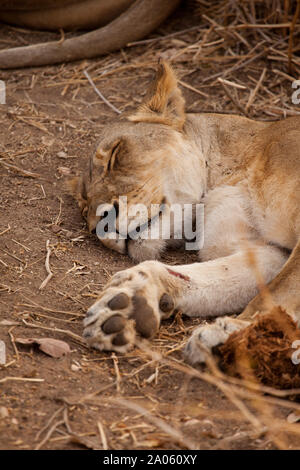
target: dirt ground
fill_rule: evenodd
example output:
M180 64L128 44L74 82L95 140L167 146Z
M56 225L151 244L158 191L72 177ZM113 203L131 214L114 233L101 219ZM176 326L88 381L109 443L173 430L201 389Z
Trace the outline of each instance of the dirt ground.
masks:
M93 151L102 127L116 115L97 96L81 72L87 69L98 87L109 100L122 111L140 102L153 75L156 60L161 56L168 58L197 40L200 31L192 30L161 42L135 46L99 59L48 67L1 72L0 78L6 82L7 104L0 107L0 172L1 182L0 205L0 338L7 346L7 364L0 367L0 449L104 449L271 449L280 446L272 434L255 432L252 416L258 414L252 403L246 402L251 417L247 420L243 411L228 398L228 391L198 377L189 377L183 369L181 350L191 330L199 321L177 317L164 322L159 334L148 346L168 361L164 361L138 348L124 355L105 353L89 350L81 339L82 321L86 310L112 274L133 264L129 259L104 248L94 235L89 234L75 202L65 189L65 177L79 173ZM189 111L213 110L238 112L220 87L208 81L203 86L202 79L235 62L204 61L193 64L184 58L185 51L173 62L178 71ZM32 32L0 25L0 48L59 38L59 34ZM70 345L71 353L58 359L46 355L35 347L17 344L15 338L48 337L64 340ZM199 25L199 18L182 7L152 36L172 33ZM196 261L196 255L167 252L162 259L172 264ZM280 82L271 92L283 101L289 102L291 92L289 80ZM45 266L47 240L51 248L50 263L53 276L44 289L38 289L47 275ZM276 119L276 110L272 116L260 106L259 100L250 113L254 118ZM291 408L277 404L272 411L284 424ZM253 70L253 77L259 78L262 68L270 66L270 61L263 59ZM300 436L292 433L288 444L289 448L300 448ZM240 70L238 77L240 83L247 83L248 77Z

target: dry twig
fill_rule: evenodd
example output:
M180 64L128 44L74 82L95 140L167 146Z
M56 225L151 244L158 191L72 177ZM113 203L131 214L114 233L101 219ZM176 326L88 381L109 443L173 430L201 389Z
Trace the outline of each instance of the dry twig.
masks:
M45 267L48 274L48 275L44 281L41 284L39 288L41 290L45 288L47 284L53 276L53 273L51 272L49 260L50 260L51 250L50 246L49 245L50 241L48 239L46 243L47 255L46 253Z
M121 111L118 109L111 103L106 99L96 86L91 78L89 74L85 69L83 72L86 77L94 90L97 94L107 106L109 106L115 113L120 114L121 114Z

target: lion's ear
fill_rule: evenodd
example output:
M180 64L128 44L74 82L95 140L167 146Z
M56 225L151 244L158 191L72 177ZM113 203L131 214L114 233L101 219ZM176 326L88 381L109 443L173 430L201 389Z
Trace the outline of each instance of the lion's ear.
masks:
M159 64L155 80L152 84L144 101L133 115L129 116L129 120L136 122L142 121L145 122L159 122L173 127L179 130L182 129L185 119L185 113L184 109L185 103L184 99L178 85L177 79L175 73L169 64L162 60Z
M86 185L83 177L75 177L71 179L69 179L66 183L68 192L71 194L78 203L80 209L84 216L87 206L87 198Z

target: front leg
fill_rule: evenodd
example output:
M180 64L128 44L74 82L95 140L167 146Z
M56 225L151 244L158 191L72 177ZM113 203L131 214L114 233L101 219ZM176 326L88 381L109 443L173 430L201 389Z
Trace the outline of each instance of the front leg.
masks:
M219 318L213 323L196 328L193 333L187 344L184 352L186 360L193 365L206 362L207 355L212 354L215 348L225 343L231 334L236 331L246 328L254 318L254 314L258 312L256 302L260 297L256 296L245 309L243 313L236 318L231 318L227 317ZM258 268L266 283L275 277L275 281L280 275L276 276L286 259L286 255L274 247L265 246L255 250ZM244 256L244 263L241 264L239 273L240 277L240 283L236 283L235 287L239 287L241 293L239 299L243 299L242 290L246 294L257 292L256 279L253 270L245 264L246 254L241 252L241 261ZM228 296L228 291L224 291L224 307ZM231 289L236 281L233 277ZM227 260L234 259L231 255ZM242 273L247 274L244 279ZM284 271L289 262L285 264ZM239 311L243 311L244 306ZM250 309L251 314L249 314L249 305ZM236 312L233 308L232 312ZM237 296L239 291L236 291ZM253 309L254 304L256 307Z
M177 309L190 316L206 317L222 315L241 311L249 301L257 292L255 277L251 270L246 264L245 253L241 252L230 256L207 262L172 267L157 261L146 261L134 267L118 273L110 281L97 301L90 308L84 321L84 335L89 345L101 350L112 350L125 353L134 344L136 333L147 338L153 337L159 328L161 319L168 317ZM261 247L258 250L258 258L266 277L274 276L284 262L282 255L275 248ZM268 255L268 262L264 259L263 254Z

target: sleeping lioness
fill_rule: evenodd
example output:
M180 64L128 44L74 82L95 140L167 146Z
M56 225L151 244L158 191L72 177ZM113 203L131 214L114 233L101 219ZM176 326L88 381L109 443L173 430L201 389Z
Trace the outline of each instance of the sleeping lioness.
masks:
M125 352L134 345L136 334L150 339L157 331L162 320L178 310L191 317L218 317L215 322L196 328L188 342L185 351L187 359L192 363L203 362L207 351L225 342L231 333L247 326L257 312L266 312L265 297L258 293L258 277L267 283L273 301L282 306L300 325L300 189L299 185L300 165L300 117L293 117L277 122L258 122L239 116L208 113L186 114L184 101L174 73L168 64L161 63L154 81L145 100L136 111L118 119L104 128L102 137L85 176L72 180L72 190L87 221L90 231L94 231L102 216L96 215L97 207L104 204L108 211L114 208L118 227L119 196L127 196L128 208L134 204L162 204L166 211L173 204L197 204L203 201L205 215L203 247L199 250L199 263L171 267L155 259L175 240L158 239L102 238L103 245L122 253L126 253L140 264L114 275L97 300L88 310L84 323L84 335L89 345L99 349ZM236 319L225 315L241 313ZM153 219L149 218L147 222L150 227Z

